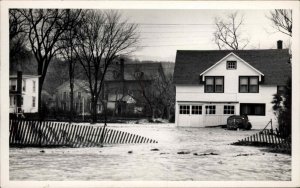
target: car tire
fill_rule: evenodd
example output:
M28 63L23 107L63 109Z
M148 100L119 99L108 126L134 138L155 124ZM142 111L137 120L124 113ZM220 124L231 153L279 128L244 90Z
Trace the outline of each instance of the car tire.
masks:
M246 130L250 130L252 127L251 123L249 121L246 126Z

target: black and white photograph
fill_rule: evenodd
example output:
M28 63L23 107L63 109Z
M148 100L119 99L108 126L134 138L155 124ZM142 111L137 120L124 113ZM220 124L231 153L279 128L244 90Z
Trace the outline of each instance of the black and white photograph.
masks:
M169 1L163 2L47 1L10 2L2 0L1 16L1 187L53 187L57 186L88 187L96 186L139 187L227 186L234 182L240 182L236 186L300 186L299 175L299 110L299 38L299 1L254 2L225 2L181 2ZM215 182L207 185L201 182Z

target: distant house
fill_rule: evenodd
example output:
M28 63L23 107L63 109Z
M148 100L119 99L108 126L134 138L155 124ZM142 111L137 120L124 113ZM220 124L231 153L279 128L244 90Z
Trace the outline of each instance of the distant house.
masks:
M17 83L17 74L11 74L9 78L9 98L10 96L9 103L9 112L12 113L22 112L25 113L34 113L38 112L38 96L39 76L33 75L22 75L22 85L21 92L17 91L18 86ZM22 101L20 109L17 109L17 96L21 94Z
M74 96L74 110L77 114L82 115L82 114L86 115L90 115L91 113L91 102L90 95L88 87L88 82L84 80L76 79L74 81L73 98ZM56 108L63 111L70 111L71 106L70 99L70 84L68 80L61 85L57 88L54 94L54 99L56 104ZM98 113L102 112L102 108L99 101L99 103L97 106L97 111Z
M272 109L272 103L273 95L281 91L287 80L291 75L291 67L289 63L289 54L287 49L281 49L282 43L278 42L279 49L261 50L238 50L234 51L226 50L186 51L179 50L177 52L174 76L173 80L176 86L176 126L200 127L226 124L227 118L232 115L246 114L251 122L254 128L263 128L272 119L275 125L277 124L276 117Z
M104 108L100 101L101 100L106 101L108 110L115 115L134 114L140 114L144 113L145 107L144 99L142 95L143 88L147 93L151 89L151 85L154 79L164 79L164 73L160 63L126 63L122 62L114 62L109 69L105 77L104 88L99 100L97 110L98 113L103 112ZM83 104L84 106L84 114L90 114L91 108L91 103L88 82L82 79L75 79L74 84L74 105L75 111L79 114L83 114ZM70 90L69 81L66 81L56 89L54 96L57 108L64 111L70 111ZM85 77L81 75L80 77Z
M151 86L156 79L165 79L165 75L161 63L125 63L121 61L116 63L113 67L112 71L108 71L106 78L105 85L105 97L107 100L107 105L108 109L119 115L124 114L141 114L145 113L146 108L145 103L145 97L143 96L143 92L155 92Z

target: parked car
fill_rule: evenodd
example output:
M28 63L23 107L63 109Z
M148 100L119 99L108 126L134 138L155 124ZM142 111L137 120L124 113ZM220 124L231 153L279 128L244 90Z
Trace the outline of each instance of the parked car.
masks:
M228 116L227 123L227 129L232 130L242 129L249 130L253 127L252 126L248 119L247 115L233 115L229 117Z

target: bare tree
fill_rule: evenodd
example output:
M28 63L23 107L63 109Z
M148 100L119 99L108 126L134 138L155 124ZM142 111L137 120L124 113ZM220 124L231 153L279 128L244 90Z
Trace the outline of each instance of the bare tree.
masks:
M237 11L235 12L230 14L224 19L219 18L215 18L215 22L216 30L213 34L214 34L214 40L220 50L223 49L229 49L236 50L243 49L248 45L249 41L247 37L243 35L242 31L241 33L241 28L244 22L244 17L239 15Z
M68 23L66 23L64 18L66 15L66 9L21 9L20 12L25 18L26 22L26 30L29 42L30 49L31 49L35 57L38 64L38 69L37 71L39 75L39 86L38 93L39 91L38 100L38 106L39 112L41 115L41 93L43 85L47 71L48 66L52 59L56 54L59 49L56 45L60 38L60 37L67 27Z
M92 122L97 122L97 103L100 99L100 94L103 89L105 75L112 62L121 54L128 53L134 50L134 46L137 42L136 24L130 24L121 20L121 16L118 12L110 11L105 12L101 11L90 10L86 12L84 21L77 35L75 51L78 59L83 68L86 78L89 83L89 88L91 96L92 116Z
M146 107L152 117L152 119L156 117L161 117L161 118L165 117L168 119L170 118L170 114L175 105L175 87L172 83L172 75L166 76L162 73L158 75L148 75L147 78L140 72L135 72L139 74L134 74L134 77L137 82L137 86L134 92L132 92L131 97L134 98L137 103L142 105Z
M74 91L73 93L74 87L74 74L76 62L76 55L74 51L75 44L76 46L75 40L77 33L78 30L82 23L84 15L83 11L81 9L69 10L70 9L66 10L65 22L69 24L63 33L60 40L58 42L58 49L60 49L58 52L60 56L64 59L66 63L68 63L69 80L70 84L70 122L74 121L73 120L74 112Z
M276 30L289 36L292 36L292 10L282 9L275 9L277 10L270 11L270 16L267 16L270 21L272 22L273 26Z
M9 29L10 57L10 63L12 63L19 60L27 58L31 55L29 51L26 47L25 45L26 43L25 38L26 32L25 34L26 26L25 17L16 9L10 9L9 12Z

